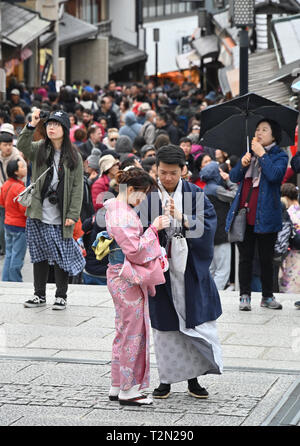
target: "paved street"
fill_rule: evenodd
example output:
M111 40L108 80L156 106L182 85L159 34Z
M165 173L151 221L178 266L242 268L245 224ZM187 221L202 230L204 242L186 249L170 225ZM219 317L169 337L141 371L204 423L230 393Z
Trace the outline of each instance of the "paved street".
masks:
M18 283L1 283L0 300L0 425L31 425L172 426L257 426L270 421L278 406L297 384L300 377L300 312L294 308L294 301L300 297L280 294L280 301L284 307L282 311L273 311L259 307L259 294L253 295L253 312L245 313L238 311L238 296L236 292L221 292L223 312L218 324L223 350L225 370L223 376L209 375L201 378L200 383L209 390L210 396L208 400L196 400L187 394L185 383L173 385L170 398L162 401L155 400L153 406L138 410L134 408L120 408L118 403L108 401L107 394L110 383L110 354L114 331L114 311L112 301L106 287L78 285L71 285L68 296L69 306L65 312L56 312L51 309L55 288L53 284L48 285L48 306L40 309L25 309L22 302L33 294L31 282ZM152 344L151 349L151 389L159 382L154 352ZM31 267L27 259L24 271L24 280L31 280Z

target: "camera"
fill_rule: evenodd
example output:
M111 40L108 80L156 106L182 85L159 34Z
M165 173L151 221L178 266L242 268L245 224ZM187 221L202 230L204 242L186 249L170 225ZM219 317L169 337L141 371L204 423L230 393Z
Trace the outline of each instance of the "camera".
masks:
M47 194L46 193L46 198L48 198L50 204L53 205L57 205L58 203L58 196L57 191L50 188Z
M43 110L41 110L40 113L40 119L44 121L45 121L49 118L50 114L50 112Z

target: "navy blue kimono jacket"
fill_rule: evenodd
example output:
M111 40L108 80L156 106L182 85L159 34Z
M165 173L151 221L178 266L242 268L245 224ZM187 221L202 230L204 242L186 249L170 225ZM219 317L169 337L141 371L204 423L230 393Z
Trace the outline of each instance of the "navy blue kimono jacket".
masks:
M185 233L188 246L188 256L185 274L186 328L192 328L205 322L216 320L222 313L219 294L215 284L210 274L209 269L213 256L215 231L217 224L217 217L213 206L202 190L194 184L182 180L183 202L183 212L189 221L190 233L187 229ZM179 320L173 303L169 272L165 272L166 283L156 287L156 295L153 297L149 297L149 304L151 323L152 327L162 331L179 331ZM162 214L162 204L159 198L158 192L152 192L148 197L148 210L157 209L157 215L152 215L148 223L150 224L158 214ZM190 192L191 200L188 200L189 206L184 198L184 192ZM163 239L164 231L160 231L160 239ZM153 203L153 200L159 200L158 205ZM197 218L198 228L195 224Z

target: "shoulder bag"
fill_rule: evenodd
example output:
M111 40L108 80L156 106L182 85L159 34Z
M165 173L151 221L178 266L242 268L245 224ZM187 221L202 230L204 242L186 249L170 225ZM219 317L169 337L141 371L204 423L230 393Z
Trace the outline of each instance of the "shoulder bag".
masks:
M50 166L37 178L35 182L30 184L30 185L14 198L14 201L18 201L19 203L25 207L29 207L31 205L33 192L34 192L36 185L41 178L53 167L51 166Z
M234 218L228 233L228 239L229 243L240 242L244 240L245 233L247 221L247 212L249 212L249 207L248 207L252 193L253 189L253 185L252 185L249 191L244 207L240 209Z

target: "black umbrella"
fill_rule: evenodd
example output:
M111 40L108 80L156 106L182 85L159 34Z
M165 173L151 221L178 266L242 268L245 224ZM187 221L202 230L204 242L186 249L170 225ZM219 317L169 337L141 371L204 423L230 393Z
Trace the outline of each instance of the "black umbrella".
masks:
M254 135L257 124L261 119L271 119L277 122L280 126L282 130L282 138L280 144L283 147L294 145L295 132L295 128L297 124L298 112L290 107L284 106L253 93L248 93L244 95L224 103L209 107L201 112L201 124L200 141L202 145L214 148L222 149L230 154L240 156L249 150L251 140Z

